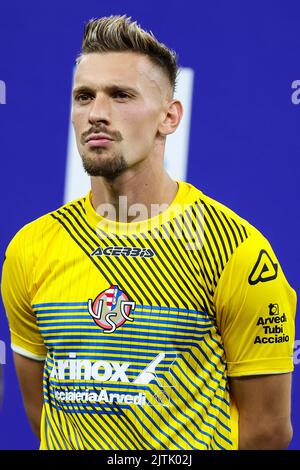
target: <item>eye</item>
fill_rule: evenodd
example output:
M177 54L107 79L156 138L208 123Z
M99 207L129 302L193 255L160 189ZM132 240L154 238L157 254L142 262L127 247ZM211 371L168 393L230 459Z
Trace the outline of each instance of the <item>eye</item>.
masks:
M81 102L85 102L92 98L93 97L89 94L85 93L81 93L75 96L75 101Z
M126 92L120 90L118 91L117 91L113 93L113 97L117 98L118 99L125 99L130 98L130 95Z

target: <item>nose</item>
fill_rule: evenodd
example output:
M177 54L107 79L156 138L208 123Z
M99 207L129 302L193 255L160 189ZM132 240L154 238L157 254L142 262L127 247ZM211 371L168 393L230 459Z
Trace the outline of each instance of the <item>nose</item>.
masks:
M100 123L104 123L109 126L111 119L111 113L109 101L109 98L103 95L97 94L92 103L89 114L89 121L91 124Z

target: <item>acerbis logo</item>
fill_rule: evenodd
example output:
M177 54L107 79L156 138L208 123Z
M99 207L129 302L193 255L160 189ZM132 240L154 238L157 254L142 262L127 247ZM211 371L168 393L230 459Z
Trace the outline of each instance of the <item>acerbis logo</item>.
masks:
M111 285L109 288L99 294L93 302L93 299L88 299L88 311L97 325L103 329L103 333L112 333L127 321L133 322L133 319L128 316L135 310L135 302L129 299L129 297L122 291L121 291L117 285Z
M250 285L254 285L260 282L265 282L270 281L276 279L278 272L278 264L273 262L266 250L261 250L259 254L258 258L252 271L249 276L248 281Z
M91 256L98 256L96 257L105 256L118 256L135 257L148 258L152 258L155 254L153 250L148 248L131 247L117 246L110 246L103 249L100 247L96 248L91 254Z

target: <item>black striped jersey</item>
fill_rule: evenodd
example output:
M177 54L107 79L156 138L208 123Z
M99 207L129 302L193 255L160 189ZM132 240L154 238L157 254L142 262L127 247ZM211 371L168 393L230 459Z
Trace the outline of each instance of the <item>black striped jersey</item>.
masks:
M132 449L181 450L238 449L238 412L229 394L228 377L289 372L293 370L292 360L296 295L288 283L269 243L258 230L226 207L208 197L188 183L178 182L178 192L173 202L160 214L138 222L124 223L113 222L98 215L91 203L91 194L63 206L23 227L9 244L3 269L2 294L9 322L13 351L30 358L44 361L44 403L41 421L41 449Z

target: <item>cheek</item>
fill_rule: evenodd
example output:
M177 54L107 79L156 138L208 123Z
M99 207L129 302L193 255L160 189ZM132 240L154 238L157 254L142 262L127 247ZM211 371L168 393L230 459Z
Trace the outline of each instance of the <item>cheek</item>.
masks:
M159 116L156 114L158 113L151 110L143 110L139 109L137 110L128 110L123 113L119 117L120 127L123 127L124 136L133 137L138 140L152 140L157 133L158 121Z
M82 117L80 113L76 110L72 109L71 113L71 117L72 123L76 132L77 128L78 129L82 120Z
M71 111L71 119L77 141L80 143L80 137L83 131L85 131L87 127L86 118L86 113L82 112L85 110L76 110L76 109Z

